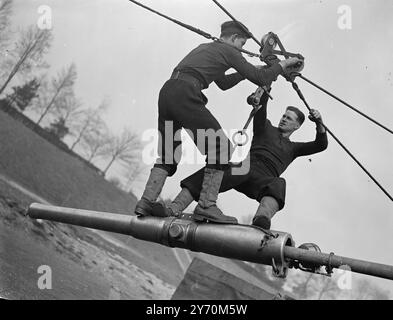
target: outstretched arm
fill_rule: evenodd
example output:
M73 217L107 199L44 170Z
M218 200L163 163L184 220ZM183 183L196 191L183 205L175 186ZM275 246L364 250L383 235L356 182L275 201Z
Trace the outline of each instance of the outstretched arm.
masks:
M295 158L300 156L304 156L314 154L323 151L327 148L328 144L327 136L325 128L323 125L322 117L318 111L314 109L311 109L309 117L310 120L316 123L316 137L314 141L305 143L295 143L294 156Z
M267 117L267 107L269 96L268 96L265 91L262 96L260 101L260 105L259 109L254 116L253 121L253 131L254 135L258 135L264 131ZM270 93L271 89L268 89L269 93Z
M288 68L302 61L297 58L289 58L285 60L280 61L279 63L275 63L270 66L264 66L263 68L259 68L255 66L250 63L243 57L239 51L231 49L233 50L228 50L228 64L241 74L245 78L259 86L270 86L273 81L275 81L280 74L285 74Z
M270 67L259 68L250 63L242 56L240 52L233 48L229 47L227 53L226 59L228 64L238 72L245 78L258 86L270 86L271 83L277 79L278 75L283 74L283 68L279 64L275 64Z

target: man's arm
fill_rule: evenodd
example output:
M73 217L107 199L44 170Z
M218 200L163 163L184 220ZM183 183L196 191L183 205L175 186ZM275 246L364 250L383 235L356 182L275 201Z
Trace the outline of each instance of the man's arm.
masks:
M253 65L246 60L238 51L237 51L232 54L229 64L245 78L257 85L262 87L265 86L270 86L271 83L277 79L278 75L283 74L283 69L279 64L275 64L270 67L266 68L258 68Z
M289 58L278 63L276 63L269 67L263 68L258 68L253 65L246 60L239 51L233 48L228 48L228 59L227 63L243 76L245 78L257 85L262 87L265 86L270 86L271 83L277 79L278 75L284 74L286 69L291 66L297 63L302 60L295 58Z
M233 87L239 83L241 81L245 79L240 73L236 72L228 75L225 75L219 79L218 79L214 81L221 90L227 90Z
M262 96L260 101L260 105L259 109L254 116L253 121L253 134L256 135L260 134L264 131L266 123L267 115L267 106L269 98L265 91ZM270 93L271 89L268 89L269 93Z
M326 131L323 125L322 117L318 111L313 108L310 112L309 119L316 123L316 137L314 141L305 143L295 143L294 152L294 157L304 156L314 154L326 150L328 145L328 141Z

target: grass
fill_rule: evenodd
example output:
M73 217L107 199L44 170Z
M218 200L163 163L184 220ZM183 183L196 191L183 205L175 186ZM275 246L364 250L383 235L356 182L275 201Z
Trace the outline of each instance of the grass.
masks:
M7 114L0 111L0 172L8 176L28 189L33 191L53 204L93 210L114 212L127 214L133 211L136 201L135 196L128 194L117 188L79 160L60 150L53 145L30 130Z

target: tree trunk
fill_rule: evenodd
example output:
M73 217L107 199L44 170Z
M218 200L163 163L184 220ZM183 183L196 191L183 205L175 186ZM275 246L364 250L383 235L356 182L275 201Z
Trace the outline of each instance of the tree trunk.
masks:
M14 66L7 79L0 89L0 96L2 93L8 85L9 83L13 78L19 69L22 63L23 63L27 56L22 61L22 57L18 62L15 66Z
M109 163L103 172L105 178L105 176L108 170L113 163L116 159L116 157L112 157L111 161Z
M91 163L91 162L94 157L96 153L96 151L95 151L92 153L91 154L88 160L87 161Z
M89 158L88 161L89 162L91 163L92 159L95 157L100 146L101 145L97 144L91 153Z
M46 108L44 112L39 119L37 123L37 126L40 123L49 110L53 104L55 100L59 94L60 92L63 88L65 82L65 78L64 78L62 83L61 84L58 88L55 94L50 102Z
M89 120L88 122L86 122L85 126L84 126L79 134L79 135L75 141L72 145L70 149L70 150L74 150L73 149L80 141L83 135L89 124Z
M11 98L13 99L7 100L7 105L8 107L12 107L12 105L15 101L16 99L16 95L15 95Z
M56 94L55 94L50 102L37 122L37 125L39 125L39 124L45 116L54 102L58 95L60 91L61 90L57 90Z
M36 39L33 43L31 47L26 48L26 49L21 56L19 60L15 65L10 73L10 74L5 82L0 89L0 96L2 93L18 71L20 67L21 66L38 43L38 39Z

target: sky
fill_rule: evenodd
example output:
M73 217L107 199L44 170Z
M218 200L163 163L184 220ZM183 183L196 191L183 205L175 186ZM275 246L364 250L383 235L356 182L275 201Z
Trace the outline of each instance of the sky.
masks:
M147 145L152 148L151 132L156 129L158 92L176 65L193 48L208 40L145 10L126 0L45 0L14 0L13 25L17 27L36 23L40 16L38 8L45 4L51 9L54 41L47 58L52 74L72 62L76 64L78 75L75 91L87 107L96 107L105 96L110 98L111 106L103 117L111 130L118 133L125 127L139 133ZM258 38L269 31L276 32L288 51L302 54L305 58L305 67L302 74L388 127L393 129L393 68L391 60L393 53L393 2L389 0L367 1L362 0L330 1L296 0L220 0L222 4ZM286 207L273 218L272 229L289 232L297 245L306 242L316 242L324 252L393 265L393 203L350 158L330 136L326 152L295 160L282 176L287 182ZM389 193L393 195L393 169L392 165L393 141L390 134L300 79L296 79L311 107L321 111L324 122ZM140 0L145 4L163 13L217 36L222 22L230 20L211 0ZM204 93L209 98L208 107L225 129L231 131L242 128L250 111L245 98L257 88L253 83L243 81L233 89L223 92L213 84ZM294 105L307 111L287 81L280 77L273 85L272 95L275 99L269 102L268 117L276 126L286 105ZM233 190L219 196L219 205L225 213L249 222L259 203ZM184 144L188 159L196 157L196 164L182 163L174 177L168 179L161 195L172 198L180 191L179 181L203 166L203 160L187 138ZM307 120L290 139L294 141L313 141L315 133L314 124ZM149 162L145 173L134 186L135 194L140 197L152 162ZM372 279L393 293L393 281ZM244 48L258 53L257 44L249 40ZM351 19L343 20L343 5L350 14ZM247 153L249 145L238 151L239 158ZM261 64L256 58L247 58L252 64Z

